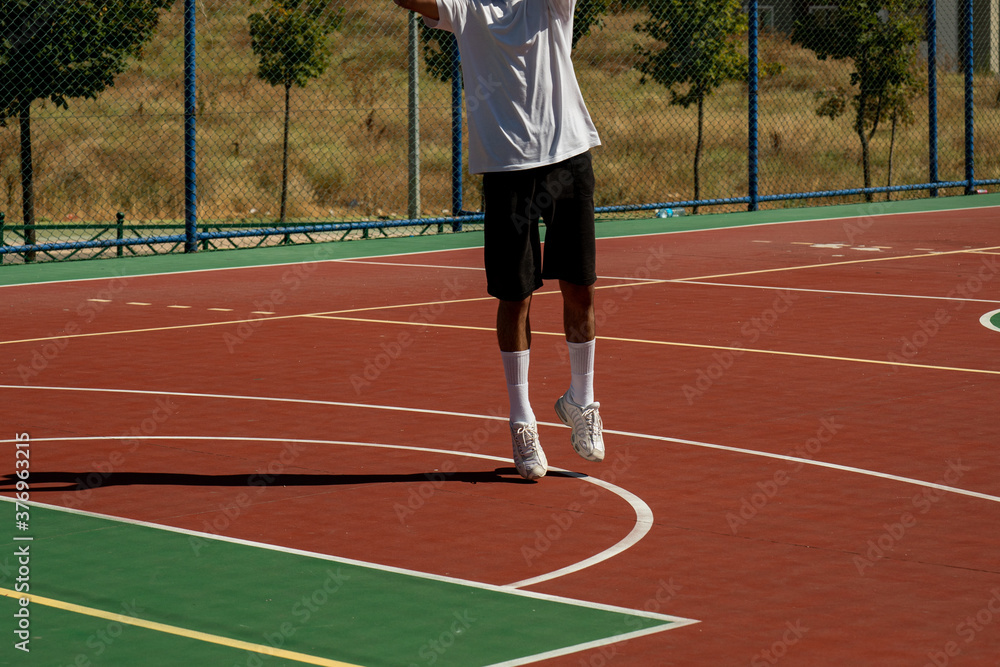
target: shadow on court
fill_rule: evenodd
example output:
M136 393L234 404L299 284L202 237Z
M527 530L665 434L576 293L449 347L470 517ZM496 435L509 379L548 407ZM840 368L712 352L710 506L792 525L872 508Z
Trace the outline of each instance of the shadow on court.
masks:
M30 477L33 493L57 491L80 491L113 486L184 486L209 487L305 487L426 482L476 484L533 484L534 482L521 478L514 467L502 467L489 471L469 471L390 474L316 474L294 473L271 474L261 473L212 475L188 473L136 472L55 471L51 472L32 471ZM16 490L17 474L8 474L0 478L0 492Z

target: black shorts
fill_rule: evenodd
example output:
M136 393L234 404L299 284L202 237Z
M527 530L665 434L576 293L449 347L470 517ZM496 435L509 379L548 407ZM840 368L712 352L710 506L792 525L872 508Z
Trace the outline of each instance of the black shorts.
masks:
M594 199L594 180L591 155L589 151L559 163L520 171L485 173L483 182L485 205L485 263L488 293L498 299L514 301L525 299L543 284L543 279L558 279L579 285L593 285L596 281ZM539 219L545 222L546 231L543 255L539 232Z

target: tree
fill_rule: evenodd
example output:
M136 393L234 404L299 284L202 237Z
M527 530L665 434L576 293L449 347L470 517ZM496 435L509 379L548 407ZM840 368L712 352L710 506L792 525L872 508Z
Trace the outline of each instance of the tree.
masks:
M344 10L333 11L326 0L274 0L268 11L251 14L249 19L252 50L259 58L258 77L273 86L284 87L284 116L280 223L286 223L287 201L290 110L290 91L293 86L305 87L310 79L321 76L329 66L330 50L327 36L342 25Z
M652 80L668 88L671 94L670 104L688 108L693 104L697 106L697 133L694 160L694 199L700 199L700 165L703 147L705 100L724 82L747 78L748 57L740 52L737 38L746 32L748 23L739 0L648 0L650 19L635 26L634 30L659 42L663 46L635 47L642 59L635 66L641 74L640 84ZM769 68L762 68L762 74L770 72Z
M132 60L140 57L142 45L151 37L158 23L160 11L170 7L174 0L2 0L0 8L0 126L9 118L18 117L20 132L20 162L23 223L25 227L25 244L36 243L31 132L31 105L35 100L48 99L57 107L68 108L68 100L74 98L94 98L113 84L116 76L127 70ZM34 251L25 254L26 261L34 260Z
M578 0L575 10L573 28L572 45L574 49L582 37L588 36L594 27L603 28L604 24L602 17L608 12L609 0Z
M897 122L901 120L905 123L913 117L908 102L923 89L913 65L919 43L923 36L924 6L921 0L844 0L832 13L813 13L796 23L791 40L813 51L820 60L830 58L853 62L854 68L850 75L851 91L840 89L831 93L820 93L817 114L834 119L845 112L849 103L854 109L854 129L861 145L864 188L872 187L870 143L883 120L891 120L893 128L893 145ZM873 201L872 193L865 193L866 201Z

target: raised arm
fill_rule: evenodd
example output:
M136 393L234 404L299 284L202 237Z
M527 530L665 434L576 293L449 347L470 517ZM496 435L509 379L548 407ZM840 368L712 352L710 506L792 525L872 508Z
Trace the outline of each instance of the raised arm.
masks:
M418 13L432 20L439 20L439 14L436 0L393 0L397 5L404 8Z

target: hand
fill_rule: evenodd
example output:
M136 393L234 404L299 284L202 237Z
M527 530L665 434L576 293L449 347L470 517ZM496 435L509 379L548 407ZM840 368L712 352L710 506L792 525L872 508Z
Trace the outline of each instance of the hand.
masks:
M436 21L440 19L436 0L394 0L395 4L401 7L418 13L430 19Z

